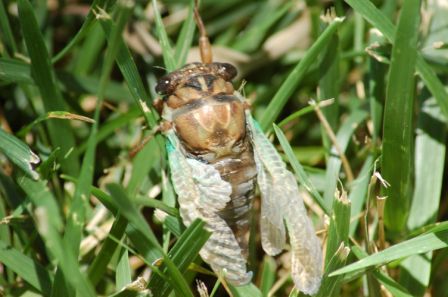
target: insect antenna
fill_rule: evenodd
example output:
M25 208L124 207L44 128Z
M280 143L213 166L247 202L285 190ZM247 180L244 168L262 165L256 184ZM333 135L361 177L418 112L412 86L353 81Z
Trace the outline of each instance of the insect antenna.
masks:
M207 34L204 24L201 17L199 13L198 6L199 8L198 0L195 0L194 5L194 15L197 26L199 30L200 35L199 40L199 47L201 59L202 63L203 63L207 64L212 63L212 52L210 43Z

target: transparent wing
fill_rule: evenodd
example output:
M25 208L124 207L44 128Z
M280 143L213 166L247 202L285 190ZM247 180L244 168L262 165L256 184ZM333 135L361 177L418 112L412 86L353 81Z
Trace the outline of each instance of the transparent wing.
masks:
M285 220L291 244L292 260L292 277L297 288L307 294L313 294L317 292L320 285L322 273L322 254L319 240L315 234L312 224L308 217L293 174L287 170L285 164L275 149L248 112L247 113L248 126L251 132L258 170L258 181L262 198L262 228L268 228L261 231L263 247L268 254L276 254L283 248L285 237L283 220Z
M257 181L261 194L261 210L260 225L262 244L264 251L268 254L273 256L279 254L283 249L286 241L285 228L283 220L282 205L280 204L282 200L276 201L277 197L284 195L281 188L273 186L275 181L272 174L266 172L261 160L258 155L258 153L255 153L255 158L257 169Z
M212 233L209 239L202 248L200 252L201 257L210 265L215 272L224 275L229 282L235 285L240 285L248 283L251 279L252 273L246 271L246 261L243 256L237 241L232 231L225 221L218 216L217 212L225 207L226 203L230 200L230 196L232 189L230 184L222 180L217 170L213 167L196 160L185 157L180 148L179 140L172 130L166 133L169 140L167 146L168 156L172 179L174 188L177 194L180 207L180 214L186 227L198 217L206 223L206 229Z

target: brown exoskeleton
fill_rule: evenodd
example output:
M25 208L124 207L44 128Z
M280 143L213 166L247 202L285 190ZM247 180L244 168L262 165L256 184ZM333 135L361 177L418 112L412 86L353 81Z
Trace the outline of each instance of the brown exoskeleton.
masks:
M189 64L161 78L157 85L156 90L163 98L162 118L169 123L165 133L168 139L168 154L172 181L178 197L180 213L185 225L189 225L194 219L201 218L206 224L206 228L213 233L200 252L202 258L218 273L222 273L229 282L235 285L245 284L251 280L251 272L246 271L247 240L249 225L249 214L256 185L261 189L261 232L263 249L270 255L275 255L281 252L286 244L286 228L290 238L292 254L292 273L295 284L299 290L309 294L316 293L320 285L322 260L320 243L307 216L294 176L289 172L277 152L253 119L244 98L234 88L231 82L237 72L235 67L229 64L212 62L211 47L196 5L195 10L195 18L200 31L200 48L202 63Z

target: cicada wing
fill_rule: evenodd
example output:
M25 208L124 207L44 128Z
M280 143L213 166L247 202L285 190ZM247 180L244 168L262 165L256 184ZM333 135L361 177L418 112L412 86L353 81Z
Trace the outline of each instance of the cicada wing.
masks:
M304 293L312 295L318 292L320 286L322 275L322 252L320 242L316 235L312 224L306 214L306 211L298 191L297 185L294 177L290 172L290 177L286 183L295 185L295 189L291 188L291 194L289 202L291 206L287 208L285 217L291 244L292 254L292 277L297 288Z
M205 228L212 233L210 238L204 245L200 252L201 257L210 265L215 272L223 274L229 282L235 285L240 285L248 283L251 279L252 273L246 271L246 261L243 256L237 241L231 229L224 220L220 218L217 212L225 207L226 203L230 200L230 196L232 189L230 184L222 180L217 170L212 166L190 158L186 158L180 148L179 140L173 131L167 133L169 141L167 145L168 156L172 179L174 188L177 194L180 207L180 214L185 225L188 226L194 219L199 218L205 222Z
M272 224L275 228L270 229L265 236L268 237L264 240L269 242L267 251L264 243L263 247L267 253L272 252L272 246L279 248L276 235L271 233L277 228L279 232L284 232L283 228L283 219L285 220L291 244L292 260L292 277L297 288L301 291L308 294L312 294L316 293L320 285L322 274L322 254L319 240L316 235L311 222L308 217L293 174L287 170L285 164L276 150L249 113L247 113L247 119L249 128L252 134L254 151L260 167L258 174L262 178L258 181L262 197L262 220L267 221L266 225Z
M257 181L261 194L261 211L260 224L262 247L266 253L273 256L279 254L283 249L286 241L285 228L283 220L283 216L281 206L278 202L282 201L275 201L276 197L283 194L276 192L280 189L273 186L274 181L271 175L266 172L260 158L259 158L257 153L255 153L255 158L257 169Z

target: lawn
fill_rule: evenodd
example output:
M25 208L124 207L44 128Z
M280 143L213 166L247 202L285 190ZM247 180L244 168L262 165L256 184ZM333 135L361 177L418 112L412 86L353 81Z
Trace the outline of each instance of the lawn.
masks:
M98 0L90 1L1 0L0 13L0 296L158 296L250 296L306 296L295 289L291 276L290 249L275 257L267 256L261 247L259 190L253 204L249 245L248 269L253 272L252 282L244 286L231 286L199 257L199 252L210 236L200 219L187 226L183 225L167 159L166 138L160 130L161 117L153 104L160 97L155 90L158 79L190 62L200 61L193 0L135 1ZM323 276L318 296L448 296L448 182L446 154L448 107L448 3L442 0L347 0L343 1L233 0L221 1L201 0L199 11L212 44L214 61L230 63L239 70L233 86L245 96L252 113L295 177L309 215L322 244Z

